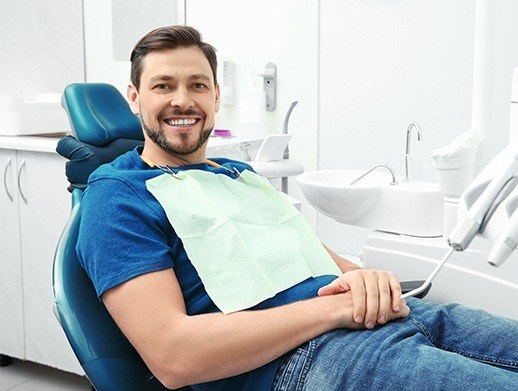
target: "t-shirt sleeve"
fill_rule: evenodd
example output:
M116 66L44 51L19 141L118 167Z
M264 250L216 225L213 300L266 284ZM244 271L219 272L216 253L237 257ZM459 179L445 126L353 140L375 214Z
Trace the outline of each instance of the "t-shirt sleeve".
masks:
M173 267L174 263L163 224L157 213L142 194L138 193L124 182L117 179L101 179L91 183L85 193L81 202L81 221L77 246L78 258L92 281L99 297L108 290L137 276L154 271L163 270Z

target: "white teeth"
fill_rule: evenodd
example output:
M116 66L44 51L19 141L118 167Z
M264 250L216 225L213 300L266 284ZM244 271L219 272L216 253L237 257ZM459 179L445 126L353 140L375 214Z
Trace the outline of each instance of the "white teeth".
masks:
M192 125L197 121L194 119L179 119L177 120L171 120L167 121L167 123L173 126L188 126Z

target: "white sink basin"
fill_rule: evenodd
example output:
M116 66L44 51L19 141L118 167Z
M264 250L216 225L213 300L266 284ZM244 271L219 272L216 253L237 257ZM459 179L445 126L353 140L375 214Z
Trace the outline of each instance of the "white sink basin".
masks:
M325 170L309 172L297 176L297 181L307 201L321 213L341 223L408 235L423 237L436 237L442 235L443 227L443 198L436 183L411 181L405 183L402 177L397 176L395 185L391 184L392 178L387 171L373 171L354 185L350 183L364 174L366 170Z

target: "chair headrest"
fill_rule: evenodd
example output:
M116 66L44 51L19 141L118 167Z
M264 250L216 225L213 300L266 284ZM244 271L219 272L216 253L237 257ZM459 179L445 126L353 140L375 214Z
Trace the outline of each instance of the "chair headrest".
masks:
M140 120L132 113L126 100L114 86L104 83L72 83L65 87L62 97L61 103L68 115L72 131L77 139L86 143L96 146L103 146L118 138L144 140Z

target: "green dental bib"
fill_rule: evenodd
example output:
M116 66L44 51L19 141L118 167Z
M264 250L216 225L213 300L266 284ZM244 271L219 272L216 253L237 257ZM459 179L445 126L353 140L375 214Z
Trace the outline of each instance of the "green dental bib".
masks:
M163 208L170 222L183 244L189 258L196 269L209 296L222 312L228 313L249 308L309 278L324 275L339 275L341 272L298 210L284 197L259 175L246 170L236 180L226 175L199 170L189 170L173 175L164 174L147 181L146 186Z

